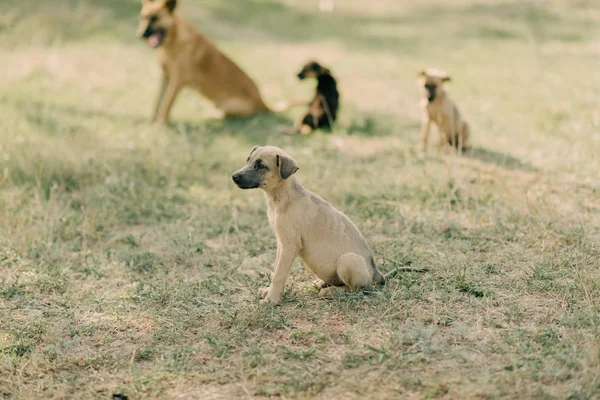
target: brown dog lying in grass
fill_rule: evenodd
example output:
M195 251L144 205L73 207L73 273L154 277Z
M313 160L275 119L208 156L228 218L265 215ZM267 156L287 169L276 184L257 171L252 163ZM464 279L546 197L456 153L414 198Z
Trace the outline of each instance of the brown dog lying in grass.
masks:
M177 0L142 0L142 9L140 13L140 23L137 33L138 37L146 39L149 45L156 49L159 62L163 70L163 74L159 96L152 121L162 124L167 122L169 114L177 95L183 87L190 87L196 90L213 102L217 108L224 112L225 117L245 117L269 110L263 101L256 85L234 62L221 52L188 21L181 17L176 10Z
M462 118L458 109L444 89L444 83L450 81L450 77L445 72L435 69L419 70L418 77L418 82L419 86L422 90L424 98L420 101L423 112L423 116L421 128L421 135L420 146L423 150L427 145L431 124L433 123L437 126L440 138L438 144L439 149L447 143L461 151L468 147L468 143L470 132L469 126Z

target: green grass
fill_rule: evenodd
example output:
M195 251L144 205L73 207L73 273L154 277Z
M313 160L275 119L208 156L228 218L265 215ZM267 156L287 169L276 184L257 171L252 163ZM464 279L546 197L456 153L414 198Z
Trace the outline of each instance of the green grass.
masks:
M171 126L160 130L147 124L158 87L159 70L151 50L134 36L140 1L7 0L0 9L0 398L80 399L107 398L119 392L133 398L364 398L591 399L600 397L600 117L599 107L600 7L592 1L430 0L339 1L335 13L318 14L316 0L181 1L183 12L255 78L269 104L309 95L314 84L297 82L294 75L305 60L316 57L334 70L342 92L342 112L335 132L304 137L279 134L278 125L291 124L301 110L234 121L214 120L212 106L193 92L184 92L174 107ZM347 213L369 239L383 271L405 262L432 269L428 274L403 274L384 287L319 299L313 278L297 261L281 306L259 306L256 291L267 284L277 250L261 193L236 190L230 179L253 145L278 145L298 159L300 181ZM415 71L428 65L447 69L454 78L448 89L473 127L473 149L462 157L416 152L420 119Z

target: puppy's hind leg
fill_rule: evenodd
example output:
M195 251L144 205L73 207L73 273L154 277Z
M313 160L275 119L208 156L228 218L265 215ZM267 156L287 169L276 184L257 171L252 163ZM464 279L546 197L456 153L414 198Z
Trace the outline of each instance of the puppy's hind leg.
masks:
M347 253L338 259L336 271L337 275L344 285L344 289L348 291L358 289L369 286L373 284L373 276L371 267L367 263L365 258L354 253ZM336 286L330 285L324 286L318 294L323 297L331 295L335 291L337 290Z
M462 122L461 128L459 134L459 147L461 151L462 151L468 148L469 146L470 127L467 122Z
M348 289L353 290L359 289L363 287L370 286L373 282L373 276L371 267L367 263L364 257L358 255L353 253L346 253L337 261L337 274L338 276Z

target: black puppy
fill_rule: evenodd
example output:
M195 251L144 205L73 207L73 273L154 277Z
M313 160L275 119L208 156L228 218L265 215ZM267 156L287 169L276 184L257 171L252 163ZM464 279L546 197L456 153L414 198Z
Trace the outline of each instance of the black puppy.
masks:
M331 74L330 70L322 66L318 63L314 61L310 61L305 65L297 76L301 80L308 78L316 78L318 82L314 98L310 101L308 111L296 122L295 129L303 134L309 134L315 129L322 128L331 129L336 118L339 105L339 93L337 89L337 84L335 79Z

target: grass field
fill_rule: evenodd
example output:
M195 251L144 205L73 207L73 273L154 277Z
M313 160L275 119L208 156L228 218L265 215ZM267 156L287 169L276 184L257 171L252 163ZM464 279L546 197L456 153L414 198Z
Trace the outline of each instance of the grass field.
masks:
M297 82L295 74L304 61L315 57L332 68L340 83L343 107L335 132L304 137L279 134L276 127L292 123L300 111L229 121L214 119L212 106L193 92L184 92L176 102L170 126L158 129L148 123L158 86L159 69L149 46L134 37L140 0L2 0L0 7L0 399L106 399L117 393L136 399L169 398L210 399L256 398L387 399L600 399L600 7L596 1L408 0L339 0L334 13L318 14L317 0L181 0L181 10L255 78L269 104L310 95L314 84ZM403 274L383 287L321 300L314 288L315 279L297 261L281 306L259 306L256 292L268 283L277 249L261 192L237 190L230 177L243 163L252 145L279 145L299 161L298 180L348 214L366 235L384 272L406 262L431 269L430 274ZM415 71L431 65L451 72L450 92L473 127L473 149L462 157L416 151L420 119Z

